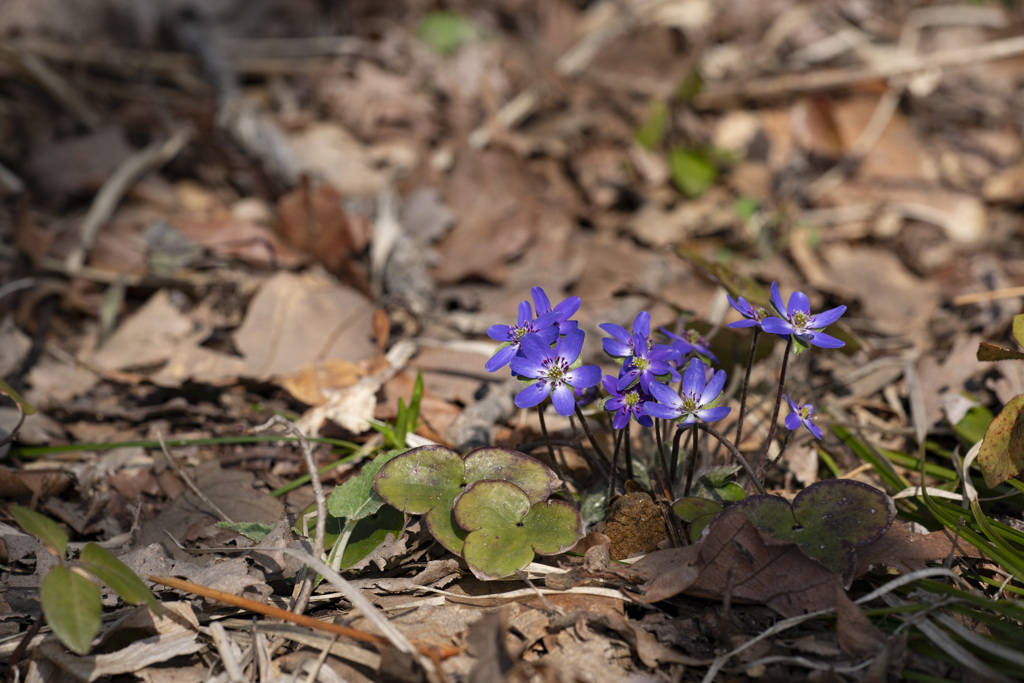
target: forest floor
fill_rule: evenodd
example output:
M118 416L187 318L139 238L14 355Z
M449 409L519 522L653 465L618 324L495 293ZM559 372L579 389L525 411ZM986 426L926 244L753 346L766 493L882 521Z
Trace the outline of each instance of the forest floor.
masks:
M1001 452L962 462L1000 410L1024 392L1024 362L980 362L979 345L1013 348L1024 289L1024 142L1021 131L1024 42L1017 3L753 0L393 0L154 2L15 0L0 4L0 371L12 398L0 406L0 495L0 653L10 680L271 680L379 681L1013 680L1021 672L1022 507L1011 479L1024 467L1017 420L1009 418ZM484 365L498 346L487 330L512 323L537 286L555 303L578 296L583 362L614 376L619 367L601 348L605 322L630 329L638 312L649 311L652 331L695 332L725 375L723 435L735 439L744 385L749 387L738 451L755 465L768 458L763 487L787 500L823 480L852 479L896 497L892 514L842 571L727 514L703 538L666 538L662 514L684 485L658 486L657 441L634 423L628 436L636 480L608 511L606 477L616 437L598 402L584 408L596 447L549 404L543 418L512 403L522 384ZM87 541L101 544L142 577L170 577L287 609L301 562L273 547L317 549L308 512L376 456L404 444L519 449L557 469L562 499L581 504L587 537L568 551L539 556L519 575L492 581L437 542L419 516L378 513L352 539L343 580L323 582L303 613L377 635L362 644L151 582L164 616L127 604L105 588L103 623L89 655L71 655L43 624L38 587L59 560L47 546L19 532L9 507L17 504L57 520L71 541L71 566ZM846 345L788 356L785 338L764 333L745 385L752 330L726 326L739 319L726 294L766 305L770 285L807 294L812 312L847 307L828 332ZM701 436L694 479L705 498L754 486L727 449ZM787 404L772 422L783 367L786 392L798 403L812 403L824 438L784 428ZM309 438L325 494L315 492L300 443L256 428L278 414ZM650 506L659 535L637 561L613 541L649 533L627 501ZM236 524L274 528L255 550ZM415 433L402 434L421 377ZM374 612L359 607L338 583L371 598Z

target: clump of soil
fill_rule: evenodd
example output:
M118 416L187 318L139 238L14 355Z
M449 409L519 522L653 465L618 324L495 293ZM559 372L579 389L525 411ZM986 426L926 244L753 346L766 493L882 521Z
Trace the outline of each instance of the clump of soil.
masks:
M666 536L666 528L661 511L645 491L626 493L612 503L604 532L610 539L610 555L613 560L620 560L639 553L647 553L653 551Z

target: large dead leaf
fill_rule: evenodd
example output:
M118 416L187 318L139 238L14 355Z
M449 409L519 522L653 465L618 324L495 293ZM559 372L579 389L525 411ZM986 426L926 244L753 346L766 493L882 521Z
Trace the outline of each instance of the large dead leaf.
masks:
M156 365L167 361L180 345L190 345L196 342L197 331L191 318L180 310L171 300L168 290L159 290L137 311L120 325L109 339L92 357L92 362L101 369L117 371ZM199 338L207 333L199 330Z
M309 364L328 359L358 361L372 357L376 351L371 336L374 307L362 295L326 276L312 271L301 274L278 273L265 282L251 302L243 323L233 334L236 346L245 358L243 376L261 380L297 374Z
M635 570L646 581L641 599L645 602L653 603L681 593L719 601L729 592L733 600L767 605L786 618L835 605L835 591L841 589L839 577L819 563L806 556L797 546L764 536L739 512L726 512L714 521L699 544L651 553L633 566Z

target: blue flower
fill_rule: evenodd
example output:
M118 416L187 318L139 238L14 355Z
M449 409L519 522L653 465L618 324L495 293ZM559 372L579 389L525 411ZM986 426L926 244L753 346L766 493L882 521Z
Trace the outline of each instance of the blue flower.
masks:
M487 334L490 338L504 343L485 364L485 369L490 372L494 372L507 364L515 357L519 355L521 339L527 334L535 334L544 342L549 345L559 337L559 329L556 323L562 311L550 311L533 319L532 310L528 301L524 301L519 304L518 319L516 326L502 325L494 325L487 330Z
M732 328L740 328L761 326L762 321L768 316L768 310L761 306L756 306L750 303L745 298L740 297L736 300L729 296L726 297L733 308L742 315L744 319L728 324L727 327Z
M624 428L631 417L643 427L653 427L653 419L646 413L645 404L652 399L641 387L637 386L623 389L618 386L620 380L610 375L605 375L600 383L609 395L604 401L603 406L605 410L614 411L612 419L612 427L617 430Z
M538 380L526 387L515 397L515 404L522 409L538 405L550 394L558 415L568 416L574 413L575 403L574 389L592 387L601 380L601 369L595 365L574 366L579 359L585 336L583 330L573 329L561 338L553 349L537 334L527 333L518 341L522 354L511 359L510 366L512 371L523 378Z
M570 296L553 308L543 289L539 287L532 287L531 292L538 317L553 311L560 312L554 323L559 327L559 335L567 334L569 330L578 328L578 321L568 319L579 309L582 300L577 296Z
M792 412L787 415L785 419L785 425L788 430L797 430L802 424L816 439L821 440L823 436L822 430L812 421L814 418L814 406L808 403L798 405L792 399L787 392L786 400Z
M631 334L620 326L612 323L605 323L599 326L613 337L602 339L603 348L611 356L625 359L616 386L619 391L639 382L642 389L646 392L651 382L658 377L669 377L674 381L678 381L680 376L668 361L678 358L678 352L668 345L654 344L650 334L650 313L643 311L636 316Z
M683 336L677 335L669 331L662 327L660 330L669 337L673 339L671 347L677 351L679 355L681 367L685 358L692 353L708 359L713 362L719 362L716 356L710 349L708 340L696 330L690 329L684 330Z
M809 298L803 292L795 291L789 299L788 306L784 306L777 283L773 282L771 290L773 306L782 318L769 317L763 320L760 327L766 332L785 337L792 335L796 341L806 346L812 345L824 348L839 348L845 345L844 342L820 331L840 318L847 306L840 306L815 315L810 314Z
M654 417L677 421L680 427L694 424L698 421L713 422L724 418L730 411L730 407L713 405L719 398L726 380L726 374L724 370L717 371L710 380L706 380L706 365L698 358L693 358L683 375L681 396L667 386L658 382L651 382L650 393L658 403L648 403L645 407L648 414Z

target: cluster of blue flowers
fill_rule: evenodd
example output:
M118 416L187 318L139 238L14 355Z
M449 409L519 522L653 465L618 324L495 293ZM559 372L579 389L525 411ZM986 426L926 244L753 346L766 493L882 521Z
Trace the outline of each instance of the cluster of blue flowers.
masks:
M717 361L706 340L697 331L687 330L681 336L662 329L670 343L655 343L650 330L650 314L644 310L636 316L631 331L610 322L599 325L609 336L601 340L604 351L622 364L617 376L603 375L597 365L582 365L581 356L585 334L571 318L580 307L581 299L572 295L553 308L542 288L532 288L533 308L527 300L520 303L516 325L493 325L486 334L502 343L485 367L492 372L508 365L514 375L527 385L514 399L520 409L537 406L549 396L559 416L572 416L577 406L595 397L598 383L607 394L602 407L611 413L613 429L623 429L631 419L645 427L653 427L653 418L672 420L680 427L722 420L731 408L718 405L726 380L725 370L711 371L707 364ZM792 339L797 345L839 349L845 343L821 331L845 313L845 305L812 315L807 295L798 291L791 294L788 305L783 302L777 283L771 285L771 303L775 315L765 308L752 305L743 298L728 300L744 319L728 325L733 328L756 327L765 332ZM787 394L786 399L791 411L784 422L791 431L803 426L817 438L822 438L822 431L813 421L814 407L808 404L798 404ZM681 382L679 392L670 387L669 382Z

